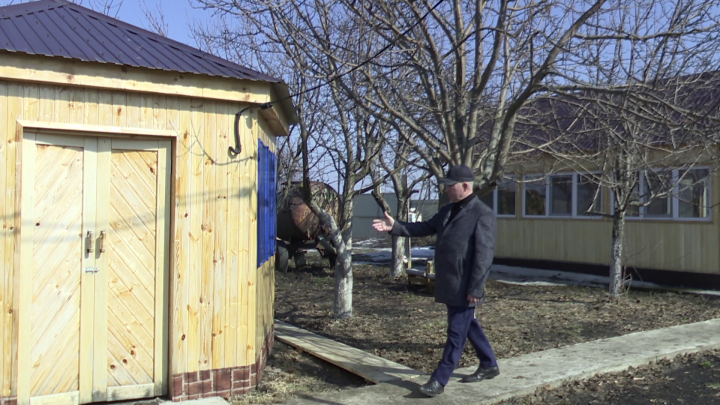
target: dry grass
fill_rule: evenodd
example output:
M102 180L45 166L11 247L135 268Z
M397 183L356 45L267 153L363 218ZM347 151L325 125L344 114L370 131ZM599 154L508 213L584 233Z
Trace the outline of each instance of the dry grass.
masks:
M312 392L312 387L318 384L315 378L311 376L295 375L285 372L279 369L269 367L264 370L263 381L255 390L251 391L244 395L230 398L230 402L237 405L254 404L271 404L302 396Z
M263 374L261 382L256 389L241 396L230 398L230 404L237 405L284 403L290 399L313 396L325 392L366 385L365 380L285 344L276 341Z

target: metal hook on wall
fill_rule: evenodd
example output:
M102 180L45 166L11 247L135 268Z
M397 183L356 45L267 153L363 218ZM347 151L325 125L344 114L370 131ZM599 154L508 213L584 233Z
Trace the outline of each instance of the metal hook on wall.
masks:
M239 124L241 116L245 111L253 107L246 107L235 114L234 133L235 147L230 146L228 150L228 154L233 158L240 154L242 150L242 145L240 139L239 128ZM262 110L273 107L271 103L265 103L258 107Z

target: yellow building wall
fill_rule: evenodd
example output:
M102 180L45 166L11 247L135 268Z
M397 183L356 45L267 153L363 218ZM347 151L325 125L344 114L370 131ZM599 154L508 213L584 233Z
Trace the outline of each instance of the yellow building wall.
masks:
M0 216L2 223L0 244L0 397L14 397L14 382L17 366L14 362L17 346L18 296L14 294L19 250L16 241L21 196L16 191L16 179L20 172L16 164L16 154L22 145L16 142L18 128L17 120L64 124L75 124L170 131L175 135L173 168L174 207L170 278L170 343L171 375L201 370L220 369L254 364L272 324L273 300L273 261L257 269L256 242L257 139L262 136L274 151L276 142L265 124L259 126L257 110L247 110L240 121L242 153L233 159L228 154L228 147L234 146L233 132L235 113L249 104L176 96L17 82L0 80Z
M509 258L556 261L609 265L611 257L612 223L611 218L593 219L577 218L571 219L555 217L537 218L522 218L522 184L519 184L516 205L517 214L515 218L498 218L498 234L495 257L500 258ZM638 220L630 219L626 221L625 252L626 265L643 268L701 273L720 273L720 230L717 225L720 210L717 205L720 200L720 176L714 174L710 191L714 206L711 210L711 221L650 220L646 219ZM609 213L610 193L603 189L604 199L603 205L605 213Z

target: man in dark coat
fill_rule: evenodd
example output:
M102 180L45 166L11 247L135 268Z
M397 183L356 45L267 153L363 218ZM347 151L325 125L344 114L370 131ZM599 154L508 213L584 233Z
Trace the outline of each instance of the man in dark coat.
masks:
M451 202L440 209L437 214L426 222L408 223L393 220L386 212L385 219L375 219L372 224L376 230L398 236L418 237L436 234L435 260L435 301L447 305L448 321L447 337L442 358L428 382L419 388L424 394L433 397L442 393L462 354L466 339L470 340L480 361L480 365L475 373L462 378L461 382L475 382L493 378L499 374L496 358L480 324L475 317L475 307L484 301L486 281L493 258L496 229L496 217L493 211L479 200L473 193L474 174L468 166L456 165L449 169L446 177L440 179Z

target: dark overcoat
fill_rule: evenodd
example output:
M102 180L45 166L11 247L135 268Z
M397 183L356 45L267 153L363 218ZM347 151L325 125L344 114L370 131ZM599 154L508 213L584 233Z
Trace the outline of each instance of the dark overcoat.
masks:
M454 203L448 204L441 208L437 214L427 221L411 223L396 221L390 235L415 237L437 235L434 260L435 266L435 287L434 291L435 301L454 306L472 307L476 305L467 300L467 294L484 299L485 293L485 284L493 258L497 223L495 213L476 197L466 203L452 220L448 221Z

